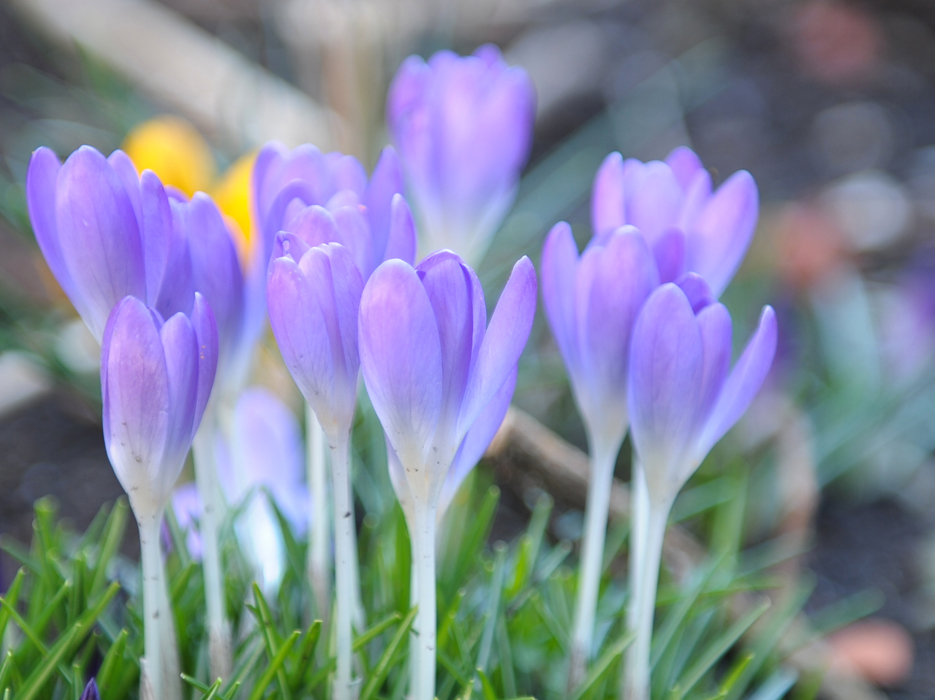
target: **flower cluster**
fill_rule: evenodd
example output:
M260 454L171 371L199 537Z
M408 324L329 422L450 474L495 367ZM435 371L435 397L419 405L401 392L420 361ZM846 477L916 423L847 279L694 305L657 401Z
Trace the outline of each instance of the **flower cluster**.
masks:
M35 152L27 176L28 203L36 237L49 266L93 335L102 342L101 365L104 434L109 458L140 524L144 580L145 651L141 696L176 700L181 693L158 536L161 519L190 448L194 451L197 486L175 492L186 519L197 516L204 575L211 675L229 675L230 645L217 536L226 500L239 503L264 486L298 531L310 530L309 573L320 617L331 613L327 532L333 527L336 660L332 698L354 698L353 623L362 624L350 450L361 378L384 431L389 473L410 531L417 609L409 695L422 700L436 696L436 523L504 420L516 385L519 360L533 327L538 289L536 273L527 256L517 261L488 323L484 290L474 269L512 203L531 143L536 96L526 71L506 64L496 47L484 46L467 58L443 51L429 59L407 58L390 88L386 114L392 140L370 175L353 156L270 143L249 159L249 183L238 165L223 210L198 187L213 187L213 162L178 121L169 119L141 129L108 158L84 146L62 163L46 148ZM748 347L731 370L732 318L717 299L740 265L755 229L758 210L756 186L748 173L737 173L716 189L694 152L680 147L663 162L644 163L611 153L596 174L592 207L594 237L580 255L568 223L560 223L549 233L542 255L542 289L546 314L565 363L590 442L592 469L571 662L571 684L576 684L590 656L611 481L618 451L629 428L636 451L630 617L637 638L627 665L627 697L648 698L649 641L662 535L673 499L710 450L746 410L770 369L776 342L775 316L768 306ZM303 487L298 423L285 405L261 389L245 390L254 348L267 318L284 362L309 407L309 488ZM264 501L247 502L240 536L261 584L278 581L283 552ZM312 447L317 430L330 447L331 523L325 501L325 461ZM183 144L179 162L158 146L161 137ZM161 180L146 164L165 171L171 185Z

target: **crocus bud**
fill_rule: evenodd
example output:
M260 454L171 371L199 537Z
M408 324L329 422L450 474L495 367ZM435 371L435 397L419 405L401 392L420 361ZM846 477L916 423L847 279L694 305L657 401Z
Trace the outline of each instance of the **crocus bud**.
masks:
M619 153L612 153L605 159L595 178L592 199L592 224L596 239L601 240L626 224L639 229L656 255L662 282L672 282L686 272L695 272L706 279L716 297L720 296L739 267L755 231L759 208L757 187L751 175L745 171L736 172L713 192L711 176L694 153L688 148L680 147L671 152L665 161L642 162L635 159L623 159Z
M261 233L271 252L277 233L284 230L295 233L302 210L315 205L327 209L338 223L341 235L328 241L340 242L351 250L362 274L366 279L379 263L388 258L401 257L411 262L415 253L414 230L401 240L391 240L391 223L395 215L394 196L402 192L403 186L401 168L395 152L391 147L384 150L369 181L363 167L354 157L336 153L322 154L315 146L305 144L289 152L281 143L272 142L266 145L257 156L253 179L254 200ZM406 235L406 230L396 227L397 234Z
M284 245L284 254L271 262L267 294L271 326L287 367L307 401L312 407L332 445L342 436L348 436L353 422L359 364L357 318L363 283L361 276L349 251L338 243L331 243L310 248L299 254L293 254L287 241Z
M138 518L155 516L164 508L182 468L213 386L218 354L217 330L211 309L200 295L196 295L191 318L179 312L163 323L160 316L135 297L126 297L115 306L104 332L101 361L104 436L107 453L119 481L128 494L131 506Z
M99 692L94 677L87 684L79 700L100 700Z
M724 306L714 301L713 294L700 277L688 274L676 284L669 283L661 286L650 296L639 315L633 333L630 366L629 400L631 415L631 433L645 476L650 502L668 505L715 444L740 418L756 395L771 366L777 342L776 319L772 307L764 308L756 331L735 366L731 370L732 326L730 314Z
M427 61L415 55L403 62L389 90L386 113L389 131L401 157L411 199L419 217L423 255L446 247L454 251L474 266L479 263L514 199L520 174L530 154L536 101L534 87L525 69L507 66L495 45L483 45L471 56L461 57L449 51L438 52Z
M167 243L170 237L171 217L167 196L159 179L148 170L139 178L134 166L122 151L116 151L107 159L92 147L82 146L61 165L51 149L41 148L33 153L27 174L26 190L30 217L39 247L57 280L94 336L100 340L112 308L125 296L133 296L154 307L166 273Z
M475 273L457 256L449 251L440 251L413 268L399 260L387 261L377 269L365 288L360 307L361 366L370 398L386 432L387 439L403 467L412 498L436 508L449 470L472 427L491 403L493 414L504 412L512 390L500 391L515 384L515 367L530 332L535 309L536 281L532 263L525 257L517 263L488 326L483 292ZM488 443L496 429L482 431ZM495 414L489 422L499 425ZM468 448L476 456L477 447Z
M563 222L554 227L547 238L542 255L542 285L546 314L569 374L575 398L587 428L591 450L618 451L628 427L627 390L631 332L638 313L647 297L659 285L659 276L652 252L643 236L633 226L622 227L592 242L580 257L569 225Z

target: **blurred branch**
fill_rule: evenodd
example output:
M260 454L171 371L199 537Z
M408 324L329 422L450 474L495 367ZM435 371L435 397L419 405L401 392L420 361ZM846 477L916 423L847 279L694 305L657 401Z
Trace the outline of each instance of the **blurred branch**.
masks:
M127 79L142 92L189 118L205 131L240 151L278 138L291 146L310 141L325 151L332 146L329 112L306 95L247 59L225 43L168 9L148 0L12 0L11 5L40 32L57 42L82 46L93 56Z

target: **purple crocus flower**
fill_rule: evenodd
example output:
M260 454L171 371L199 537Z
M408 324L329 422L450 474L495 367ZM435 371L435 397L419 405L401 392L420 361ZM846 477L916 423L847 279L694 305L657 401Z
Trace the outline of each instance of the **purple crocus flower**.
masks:
M395 210L394 197L403 191L402 174L397 155L392 148L385 148L369 181L361 164L353 157L334 152L323 155L315 146L305 144L289 152L282 144L274 142L266 145L259 153L254 170L253 184L255 208L261 234L267 248L267 261L273 254L276 233L288 231L303 237L299 231L305 226L306 209L313 206L324 208L332 214L338 230L333 237L321 242L339 242L350 249L365 280L384 259L395 257L411 260L414 256L414 233L391 225Z
M79 700L100 700L99 690L93 677L87 684Z
M732 340L731 316L701 277L690 272L674 283L663 284L649 297L639 315L632 333L628 400L631 416L631 432L637 457L634 463L631 565L630 569L631 595L628 610L628 624L635 633L635 641L627 653L623 696L637 700L650 700L650 646L661 552L667 520L676 495L719 439L739 420L760 388L772 364L777 342L776 318L771 307L764 307L757 329L734 368L730 368Z
M354 415L359 364L357 329L357 316L363 284L361 276L349 251L338 243L324 244L293 254L291 236L281 243L284 254L272 261L269 274L268 299L270 322L286 365L304 396L315 412L329 441L333 444L349 435Z
M638 313L647 297L659 284L659 276L653 254L641 233L632 226L627 226L593 240L580 257L569 224L561 222L552 229L543 248L542 261L542 288L546 314L569 374L576 401L583 417L592 451L609 452L614 460L627 431L628 413L626 398L631 331Z
M474 266L479 263L515 197L521 171L529 157L536 106L535 89L525 69L506 65L497 46L483 45L471 56L461 57L449 51L439 51L426 62L416 55L405 59L390 87L386 108L389 131L398 150L407 179L407 189L420 220L424 254L448 247Z
M710 175L693 152L684 146L671 152L665 161L642 162L635 159L623 159L619 153L612 153L605 159L595 178L592 199L592 224L596 239L601 240L625 224L637 227L657 256L661 282L671 282L686 272L695 272L706 279L716 297L720 296L739 267L755 231L759 208L757 187L751 175L745 171L736 172L713 192Z
M167 196L157 176L148 170L139 178L131 161L122 151L115 151L108 159L89 146L81 146L62 164L49 148L40 148L33 153L27 174L26 189L30 217L39 247L57 280L94 336L100 341L111 309L125 296L134 296L155 308L166 272L168 258L166 245L170 238L171 216Z
M758 391L771 366L777 342L777 328L774 310L768 306L763 309L757 330L734 368L730 368L732 326L730 314L715 298L704 279L689 273L674 284L664 284L650 296L640 314L633 332L630 366L629 399L632 437L646 480L650 499L656 504L670 501L700 464L713 446L741 417Z
M483 291L474 271L451 251L440 251L423 260L415 269L401 260L385 261L369 279L361 299L359 320L361 367L371 401L382 424L389 447L399 465L394 476L406 514L415 555L416 587L419 593L418 636L418 663L413 664L410 691L417 700L431 700L435 692L435 647L436 625L435 577L435 531L438 505L446 479L460 449L466 448L465 437L492 403L499 405L505 385L514 381L516 366L531 329L536 304L536 278L532 263L525 257L515 265L488 327Z
M113 309L104 332L101 365L104 435L108 456L138 518L159 513L165 506L181 470L211 393L216 370L218 347L216 324L210 308L202 296L196 294L191 318L179 312L163 323L160 316L135 297L126 297Z

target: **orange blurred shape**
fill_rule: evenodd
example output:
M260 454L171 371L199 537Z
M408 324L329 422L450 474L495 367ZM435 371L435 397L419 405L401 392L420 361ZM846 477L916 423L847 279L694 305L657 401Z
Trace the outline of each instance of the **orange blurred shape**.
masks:
M847 247L844 235L832 218L814 205L796 203L788 205L780 215L775 232L778 250L777 265L781 276L791 287L806 289L818 283L835 268L840 261L847 256Z
M834 84L855 82L869 76L879 61L883 41L877 22L871 14L860 8L840 2L825 0L813 0L800 6L794 15L792 30L794 47L803 73L824 82Z
M914 646L911 636L903 626L888 620L877 618L854 623L836 632L827 640L831 650L831 670L850 675L857 675L878 686L892 687L900 685L909 677L913 666Z
M225 215L229 229L237 246L242 266L246 268L250 259L253 240L251 221L250 188L253 167L256 157L256 152L251 152L242 156L231 165L213 187L210 192L218 206Z
M216 176L215 161L208 145L198 131L190 122L174 115L162 115L142 123L135 127L126 137L123 148L140 172L146 169L154 171L165 185L172 185L190 197L197 191L209 191Z

